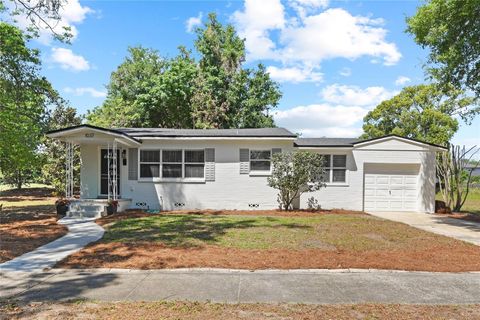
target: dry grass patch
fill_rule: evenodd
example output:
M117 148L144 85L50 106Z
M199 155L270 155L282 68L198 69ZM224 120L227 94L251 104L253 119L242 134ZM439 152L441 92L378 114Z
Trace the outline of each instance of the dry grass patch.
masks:
M25 253L29 252L66 234L68 229L65 226L57 224L57 218L55 210L52 205L34 205L32 206L24 206L4 207L0 214L0 263L10 260Z
M158 268L207 267L250 269L346 268L366 268L438 271L480 271L480 247L442 236L416 229L400 223L384 220L365 214L344 212L340 213L302 213L309 216L281 216L257 214L254 210L251 215L189 214L170 213L155 215L142 215L134 212L135 218L130 218L126 215L101 220L107 230L102 240L89 246L61 262L58 266L76 268L100 267L153 269Z
M451 320L462 319L480 319L480 305L398 305L388 304L328 305L271 304L231 304L184 302L118 302L114 303L78 301L69 303L38 303L22 306L13 303L0 305L0 313L4 313L9 319L113 319L191 319L195 320L252 319L267 319L272 320L283 319L301 320L314 319L396 319L400 320L415 319L447 319Z

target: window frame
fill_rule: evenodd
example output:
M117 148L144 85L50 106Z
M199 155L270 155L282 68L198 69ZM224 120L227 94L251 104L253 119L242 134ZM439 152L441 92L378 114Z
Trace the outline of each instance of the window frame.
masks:
M272 167L272 149L256 148L254 149L249 149L249 174L252 175L271 175ZM252 170L251 162L253 161L259 161L257 162L264 161L268 161L270 165L268 170ZM270 155L269 159L268 160L264 159L252 159L251 154L252 156L252 151L261 151L263 152L268 151Z
M150 148L138 148L138 181L141 182L205 182L206 170L205 152L205 148L164 148L166 149L158 148ZM141 177L141 164L159 164L159 177ZM163 164L174 164L181 165L181 170L182 174L181 177L163 177ZM203 164L203 177L185 177L185 164ZM185 151L203 151L204 155L204 163L190 162L185 162ZM182 162L163 162L163 151L182 151ZM140 161L142 151L155 151L159 152L160 163L154 162L144 162Z
M329 179L325 183L328 185L334 185L332 186L339 185L348 185L348 155L346 154L334 154L331 153L327 154L320 154L323 156L329 156L330 158L329 164L324 169L329 171L328 173ZM333 179L333 170L345 170L345 181L340 181L334 182ZM345 156L345 166L341 167L337 166L333 166L333 160L334 156Z
M148 179L146 180L153 179L157 179L161 178L161 174L162 166L161 167L162 162L161 153L161 149L155 148L144 148L140 149L139 147L138 154L138 179ZM159 176L157 177L142 177L141 166L143 164L158 164L159 170ZM145 162L141 161L141 151L155 151L159 152L159 162Z

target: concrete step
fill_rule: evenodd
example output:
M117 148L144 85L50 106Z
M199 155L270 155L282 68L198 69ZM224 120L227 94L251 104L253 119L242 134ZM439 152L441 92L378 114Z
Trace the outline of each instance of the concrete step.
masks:
M70 205L69 209L72 211L95 211L100 212L104 211L104 209L105 205Z
M93 211L73 211L71 210L67 212L66 216L72 218L100 218L101 216L101 212Z

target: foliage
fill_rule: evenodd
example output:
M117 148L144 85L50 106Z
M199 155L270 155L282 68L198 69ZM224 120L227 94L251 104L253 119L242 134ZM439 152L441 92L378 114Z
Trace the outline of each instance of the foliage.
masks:
M0 170L3 174L6 182L12 184L19 188L32 177L32 175L39 171L40 160L37 154L37 150L45 125L46 108L57 100L57 94L46 79L40 75L40 60L38 51L27 46L28 37L23 34L19 29L6 23L0 22Z
M440 192L447 207L451 208L455 212L459 212L467 199L472 181L472 176L473 170L467 170L466 168L471 161L473 156L480 150L473 147L468 150L459 146L451 145L448 152L440 154L437 163L437 171L439 179ZM477 161L473 167L474 169L480 165L480 161Z
M389 134L395 134L406 137L443 145L447 144L459 127L457 116L467 122L473 118L480 110L473 105L474 101L471 97L467 97L462 91L449 86L447 92L435 85L431 84L405 87L399 94L388 100L382 102L365 116L363 128L364 133L362 138L371 138L380 137Z
M42 152L44 159L42 170L43 180L48 184L53 186L57 194L64 194L65 190L66 168L65 169L66 159L66 147L64 143L56 139L44 138ZM48 130L53 130L78 125L82 123L82 117L77 114L75 108L70 107L60 104L53 111L48 118L47 124ZM79 190L80 186L80 152L78 148L74 151L74 165L73 172L74 190Z
M178 56L171 58L164 58L155 50L139 47L129 48L129 55L111 76L107 98L103 105L96 108L86 116L90 124L108 127L158 127L181 128L229 128L270 127L274 126L272 117L268 114L269 110L276 107L281 96L277 83L271 80L264 66L260 65L255 69L242 68L245 55L244 39L239 38L232 25L222 26L214 14L210 14L209 19L203 28L197 28L197 37L195 44L200 60L195 62L191 52L180 46Z
M279 190L277 201L282 209L287 210L292 209L292 204L295 199L305 192L311 192L319 190L325 186L324 176L325 170L324 157L318 153L308 152L290 152L286 153L277 153L272 156L272 163L273 167L271 176L268 177L268 185Z
M27 31L30 37L38 37L41 30L46 30L52 34L54 38L60 41L67 42L71 39L72 35L71 28L67 26L63 26L60 30L57 26L62 18L60 10L67 2L66 0L50 0L46 1L30 0L0 0L0 13L5 12L9 15L16 21L19 16L23 24L27 24Z
M429 0L423 5L419 7L415 15L407 19L407 32L413 35L416 43L430 50L427 70L430 75L444 85L452 85L465 88L474 92L480 98L480 1L476 0Z

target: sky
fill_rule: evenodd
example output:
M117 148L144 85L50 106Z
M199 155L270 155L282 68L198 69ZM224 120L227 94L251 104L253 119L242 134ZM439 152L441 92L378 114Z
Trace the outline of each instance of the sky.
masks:
M274 116L277 125L288 129L305 137L355 137L361 135L362 118L380 102L393 96L405 86L427 82L422 67L428 53L415 44L411 36L405 33L406 17L413 15L420 2L410 1L261 0L231 1L128 1L99 0L92 1L69 0L62 10L62 19L57 27L71 26L74 36L70 45L53 40L47 32L43 32L33 45L42 51L43 72L59 92L82 114L101 104L106 96L106 88L111 74L126 56L128 47L140 45L156 49L164 56L175 56L179 45L192 49L195 36L192 30L204 21L209 12L216 12L221 22L233 24L245 41L247 54L245 66L252 67L263 62L273 79L279 82L283 95ZM454 138L455 144L480 145L480 116L470 126L462 125Z

